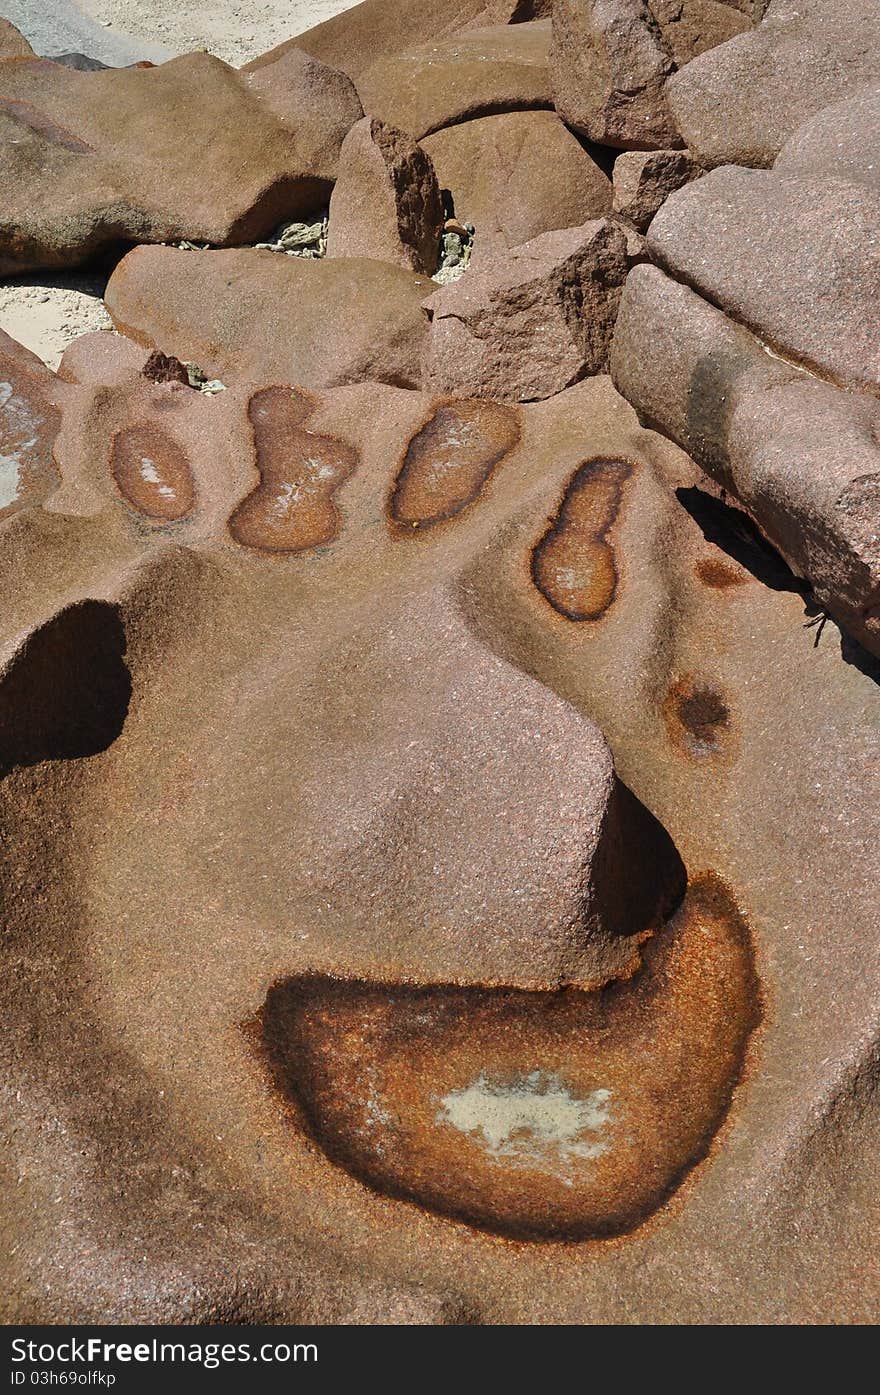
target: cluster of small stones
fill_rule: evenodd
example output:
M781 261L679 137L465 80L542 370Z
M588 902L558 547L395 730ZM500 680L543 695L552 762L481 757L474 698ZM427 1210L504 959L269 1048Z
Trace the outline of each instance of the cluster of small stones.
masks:
M255 244L257 248L279 252L292 256L310 259L318 259L326 256L328 227L328 211L324 210L307 222L291 221L282 223L268 241Z
M446 221L441 241L439 268L432 278L434 282L443 285L450 284L458 280L467 269L470 262L475 234L475 226L471 223L463 223L453 217Z
M307 221L291 221L282 223L268 240L254 244L259 249L273 251L308 259L321 259L327 254L328 211L324 210ZM448 218L445 223L441 242L439 264L432 281L442 285L450 284L458 280L469 267L476 228L472 223L464 223L455 218ZM180 243L184 247L195 247L193 243Z

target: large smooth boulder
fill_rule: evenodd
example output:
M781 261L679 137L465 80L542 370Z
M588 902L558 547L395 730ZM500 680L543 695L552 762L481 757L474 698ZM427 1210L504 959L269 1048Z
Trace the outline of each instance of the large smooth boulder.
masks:
M7 191L0 217L0 274L82 262L105 245L123 239L158 242L188 239L222 245L255 241L282 221L310 211L329 198L344 135L363 113L351 81L301 52L293 50L253 75L242 75L206 53L191 54L156 67L85 73L42 60L17 60L0 66L0 180Z
M880 160L877 153L880 146L880 85L861 89L855 94L825 108L799 126L783 147L774 164L774 170L786 173L866 184L876 190L880 189Z
M648 250L655 261L760 336L770 347L843 385L880 391L880 339L877 310L880 299L880 194L876 189L838 179L724 167L672 194L654 219L648 234Z
M681 449L645 428L604 376L527 407L441 399L370 382L313 392L284 377L198 394L122 335L97 334L70 346L51 391L63 400L56 492L0 522L0 803L4 933L0 940L0 1126L14 1185L4 1193L3 1311L15 1323L726 1323L866 1323L876 1314L878 1148L868 1093L877 1012L878 687L831 623L816 650L799 594L759 583L737 529L708 529L706 477ZM609 787L620 818L595 831Z
M426 346L424 384L437 392L473 393L504 402L528 401L552 396L586 376L603 372L619 299L628 268L625 235L617 225L605 219L590 222L580 228L548 232L508 252L499 252L455 283L437 292L426 304L431 317L431 332Z
M496 112L553 107L548 66L551 34L549 20L526 24L504 25L468 30L453 37L401 50L376 62L358 78L358 91L366 113L405 131L417 139L455 123Z
M396 0L393 5L384 0L364 0L360 4L345 10L253 60L245 67L246 71L264 65L296 45L323 62L346 73L356 82L366 70L380 59L398 54L405 48L453 36L464 30L533 20L549 17L552 0L452 0L440 7L434 0Z
M132 252L119 264L106 289L106 304L118 328L144 344L196 364L212 378L269 381L277 379L317 386L372 380L412 387L419 385L421 352L428 326L421 304L433 284L426 278L380 261L349 258L310 260L250 249L205 252L143 247Z
M801 123L834 102L880 80L880 12L874 0L773 0L760 26L697 58L669 80L665 94L677 125L688 147L708 166L730 163L754 166L770 166L787 140Z
M425 138L421 144L432 160L441 186L451 192L457 216L476 225L478 239L498 234L508 246L516 246L548 230L578 226L611 210L611 183L605 173L553 111L527 111L493 115L451 126Z
M611 368L616 385L645 419L668 434L726 489L732 491L799 575L808 579L818 600L865 646L880 654L880 406L875 397L843 391L768 353L760 341L690 289L668 278L657 267L641 266L631 273L623 296L611 350Z

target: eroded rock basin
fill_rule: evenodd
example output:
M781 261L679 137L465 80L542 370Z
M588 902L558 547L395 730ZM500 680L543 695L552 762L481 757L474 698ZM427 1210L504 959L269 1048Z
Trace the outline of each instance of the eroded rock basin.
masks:
M278 1086L295 1105L297 1119L335 1162L373 1188L484 1229L522 1240L585 1240L632 1231L668 1199L690 1169L705 1157L729 1106L761 1008L749 932L724 884L711 874L697 878L672 923L645 946L642 968L630 979L591 993L567 989L555 993L375 984L312 975L278 984L269 994L262 1017L263 1038Z

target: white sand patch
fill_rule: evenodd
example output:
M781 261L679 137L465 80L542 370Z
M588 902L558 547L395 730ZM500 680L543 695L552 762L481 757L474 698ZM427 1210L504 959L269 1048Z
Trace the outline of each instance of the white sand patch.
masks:
M91 18L108 23L113 29L141 40L157 43L179 53L205 49L234 66L240 66L286 40L353 6L354 0L137 0L80 0L81 7Z
M611 1119L609 1107L611 1092L606 1089L594 1089L584 1098L575 1097L558 1076L537 1070L509 1081L492 1081L482 1073L468 1086L451 1092L441 1099L436 1122L450 1125L463 1133L478 1135L477 1141L492 1156L528 1166L564 1163L595 1158L606 1152L611 1144L599 1136Z
M73 271L63 273L37 272L0 283L0 328L33 352L54 370L67 346L82 335L98 330L112 330L112 322L102 300L104 280L94 273Z

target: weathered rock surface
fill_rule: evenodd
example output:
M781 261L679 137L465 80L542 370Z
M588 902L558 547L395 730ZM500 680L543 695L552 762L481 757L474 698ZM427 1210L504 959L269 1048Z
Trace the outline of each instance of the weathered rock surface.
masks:
M626 219L639 231L644 232L668 196L698 176L702 172L688 152L679 150L664 151L625 151L615 160L613 175L613 208L615 213Z
M593 141L623 148L654 149L681 145L679 133L664 96L665 83L675 67L645 0L554 0L551 66L554 105L564 122Z
M454 36L463 30L549 18L552 0L453 0L440 7L433 0L410 0L390 6L383 0L364 1L284 43L245 66L245 72L270 62L294 46L302 48L326 64L345 72L355 81L373 64L383 58L397 55L404 48Z
M590 374L603 373L622 287L627 274L626 239L619 227L604 218L575 229L548 232L471 270L458 282L437 292L426 304L432 320L425 356L424 382L433 392L470 392L502 402L530 401L553 395Z
M770 355L756 338L687 288L672 281L655 267L640 267L628 279L613 342L611 360L614 381L641 414L672 437L726 489L733 491L798 574L809 579L818 600L864 645L880 655L880 404L872 397L841 391Z
M652 223L648 235L649 254L661 265L752 330L777 351L844 385L880 393L880 239L880 193L874 188L839 180L729 167L718 169L670 197Z
M774 164L774 169L778 172L867 184L875 190L880 189L880 162L877 152L880 141L880 86L863 88L853 96L834 103L806 121L795 131L783 147Z
M321 387L367 379L410 387L420 384L420 360L428 324L421 304L433 286L429 280L381 261L350 258L306 260L250 249L207 252L145 247L134 250L119 264L106 289L106 303L117 326L140 342L198 365L211 379L261 381L288 380Z
M453 37L396 52L376 62L358 77L358 91L366 113L405 131L417 139L448 126L495 112L553 107L548 66L551 34L549 20L530 23L467 30Z
M554 0L551 69L554 103L563 120L590 139L623 149L648 150L682 146L678 125L666 99L665 84L673 73L698 55L751 28L757 16L755 6L722 0Z
M499 55L534 43L546 0L372 0L242 74L201 58L136 74L75 71L0 48L0 139L30 179L3 183L50 247L154 236L184 210L233 239L290 196L310 226L280 228L264 250L139 247L121 260L106 292L120 330L72 342L57 373L0 333L0 1145L0 1317L9 1323L859 1324L877 1320L880 1139L876 1062L880 996L880 384L877 371L876 86L846 86L872 65L872 9L857 0L593 0L606 56L585 75L602 123L663 109L645 53L695 73L753 37L690 56L768 11L760 43L778 46L729 101L733 147L768 78L835 98L790 135L775 170L724 168L671 192L692 151L627 151L615 161L616 204L586 149L549 110L470 114L529 86ZM470 263L444 292L410 266L429 264L438 194L410 133L388 136L348 82L387 66L387 92L453 122L425 139L448 162L450 190ZM330 223L368 241L368 255L324 258L326 204L346 141ZM444 63L408 96L399 55L434 48ZM784 91L760 117L781 130Z
M663 43L679 69L700 54L751 28L757 15L753 7L748 4L742 5L730 0L647 0L649 12L659 28Z
M701 56L670 79L665 94L686 145L708 166L729 163L756 166L771 166L783 145L801 123L834 102L880 80L880 15L874 0L773 0L760 26Z
M827 635L816 651L796 593L759 584L734 532L709 539L694 515L702 476L682 452L645 429L602 377L522 409L361 384L314 394L286 381L235 384L214 398L144 374L148 352L112 335L74 344L48 393L60 406L56 490L0 522L2 802L5 902L2 989L5 1146L20 1184L4 1193L4 1317L25 1319L429 1321L870 1320L876 1155L860 1092L876 1002L877 687ZM666 826L691 876L679 911L637 943L677 865L659 825ZM600 809L615 783L600 723L632 795L601 858ZM659 849L658 872L630 853L632 838ZM625 934L605 911L620 891ZM497 1233L557 1244L501 1246ZM615 1246L574 1243L616 1233ZM592 981L628 972L597 993Z
M54 444L60 424L60 415L57 405L57 379L37 357L0 330L0 521L20 508L41 502L57 485L57 473L54 461Z
M433 161L441 186L452 194L457 214L477 227L479 240L497 235L509 246L516 246L546 231L577 226L611 211L611 181L553 111L529 111L498 114L454 125L425 138L421 144Z
M41 60L8 62L0 68L0 179L8 192L0 218L0 273L79 263L107 244L126 238L138 241L192 240L223 244L253 241L287 217L310 211L330 195L343 137L363 113L353 87L346 78L294 50L253 76L243 76L206 54L192 54L154 68L80 72Z
M340 155L340 172L331 197L327 245L327 257L347 256L378 259L431 276L437 269L444 213L440 189L430 157L409 136L367 116L347 134Z

